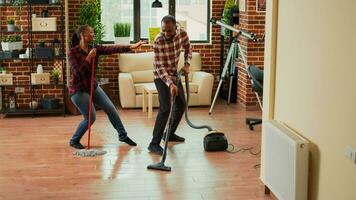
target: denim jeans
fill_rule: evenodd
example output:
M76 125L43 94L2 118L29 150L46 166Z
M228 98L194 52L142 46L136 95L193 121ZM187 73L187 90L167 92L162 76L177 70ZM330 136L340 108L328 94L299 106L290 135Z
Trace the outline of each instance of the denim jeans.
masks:
M120 119L118 112L116 108L100 86L97 86L93 94L92 114L91 121L91 126L96 119L96 111L94 105L95 104L101 107L105 112L114 128L117 130L120 140L127 138L127 133ZM82 137L88 129L89 117L89 104L90 94L86 92L81 91L77 91L71 98L72 101L84 117L84 118L79 124L76 131L72 137L71 142L80 142Z

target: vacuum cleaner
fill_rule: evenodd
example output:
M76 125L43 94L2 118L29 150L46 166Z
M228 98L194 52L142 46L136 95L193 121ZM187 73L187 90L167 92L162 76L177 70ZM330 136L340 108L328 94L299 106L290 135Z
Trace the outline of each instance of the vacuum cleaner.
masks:
M163 151L163 154L160 162L155 164L149 165L148 164L147 169L159 170L166 171L171 171L171 167L165 165L165 162L167 154L168 143L169 137L171 133L172 117L174 104L175 102L175 95L174 95L172 96L171 97L171 103L169 115L165 128L164 132L165 138L165 143Z
M209 131L208 132L204 138L203 142L203 146L205 151L226 151L228 147L228 143L227 138L226 138L224 133L220 131L216 130L215 130L211 127L207 125L203 125L199 126L196 125L191 122L188 116L188 109L190 93L186 92L187 93L186 98L185 119L188 124L191 128L198 129L206 129ZM189 88L189 78L187 74L183 74L185 75L185 80L186 91L190 91ZM177 80L181 81L179 76L178 75L179 79Z
M204 125L198 126L193 124L190 120L188 116L189 98L189 92L185 92L187 93L186 100L185 119L189 126L195 129L208 129L208 134L204 137L203 144L205 151L226 151L228 147L228 142L223 132L212 129L209 125ZM171 104L170 111L167 123L165 127L165 143L162 157L160 162L155 164L149 165L148 164L147 169L166 171L171 171L171 167L165 165L165 159L166 161L168 142L171 132L172 116L174 103L175 101L175 95L171 99ZM186 91L189 91L189 79L188 74L184 74L185 80ZM180 77L181 71L177 75L177 83L181 81Z

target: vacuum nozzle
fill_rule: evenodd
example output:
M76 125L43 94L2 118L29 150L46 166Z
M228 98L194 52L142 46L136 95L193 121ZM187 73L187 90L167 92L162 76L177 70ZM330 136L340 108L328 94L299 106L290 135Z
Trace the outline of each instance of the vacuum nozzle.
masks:
M149 165L148 164L147 169L157 170L166 171L171 171L171 167L164 165L164 163L162 162L158 162L160 163Z

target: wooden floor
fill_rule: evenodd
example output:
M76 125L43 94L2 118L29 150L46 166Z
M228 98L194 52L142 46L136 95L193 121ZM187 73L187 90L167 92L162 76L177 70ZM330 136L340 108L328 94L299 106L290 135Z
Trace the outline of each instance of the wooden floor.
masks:
M115 131L102 111L98 111L97 120L93 127L92 141L93 146L107 150L108 154L103 156L86 158L73 156L74 149L68 146L68 142L82 116L29 117L13 118L14 117L0 119L0 199L87 199L124 199L167 200L171 199L184 200L218 200L222 199L241 200L263 200L276 198L264 194L264 187L259 178L259 168L254 168L260 161L260 156L251 155L248 151L232 154L223 152L217 153L205 153L201 144L206 130L193 130L183 121L176 134L186 137L186 142L182 144L172 144L169 148L166 164L172 167L172 172L150 171L146 169L147 165L158 162L161 157L148 153L147 147L151 137L154 123L154 119L147 119L147 114L137 110L120 110L120 116L131 138L139 144L133 148L119 142ZM257 152L260 148L260 126L255 131L251 131L244 125L246 116L259 116L261 112L248 112L244 111L234 104L228 106L224 103L218 102L212 115L208 115L208 107L202 108L194 108L190 109L191 119L195 122L209 124L215 128L226 133L230 143L238 147L254 147L253 151ZM86 135L81 143L86 144ZM155 116L158 110L154 110Z

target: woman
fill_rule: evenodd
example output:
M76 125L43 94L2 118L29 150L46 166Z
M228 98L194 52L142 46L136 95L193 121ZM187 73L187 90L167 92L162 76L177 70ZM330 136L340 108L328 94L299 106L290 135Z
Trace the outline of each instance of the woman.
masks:
M72 42L72 47L69 53L69 63L71 71L71 77L70 81L69 92L71 95L71 100L84 117L70 141L69 145L77 149L81 149L85 148L80 142L82 137L88 129L90 88L91 80L91 74L92 62L97 63L99 55L105 55L128 52L146 43L141 41L135 44L126 46L122 45L106 46L101 46L99 45L94 47L90 45L93 41L94 37L93 29L87 25L79 27L77 32L73 35ZM119 141L124 142L132 146L136 146L136 143L129 138L117 112L116 108L102 89L94 79L93 103L103 108L111 123L118 132ZM93 104L92 107L91 126L93 124L96 118L96 112Z

